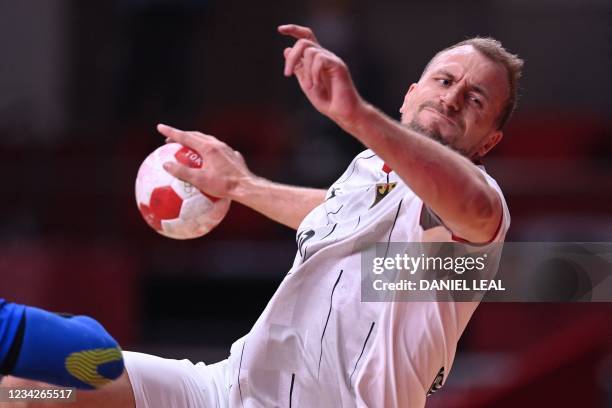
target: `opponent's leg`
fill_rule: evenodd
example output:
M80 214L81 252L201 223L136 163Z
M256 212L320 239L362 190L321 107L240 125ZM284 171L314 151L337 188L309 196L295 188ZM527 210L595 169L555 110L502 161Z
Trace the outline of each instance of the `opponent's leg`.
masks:
M65 386L76 387L82 389L94 389L106 384L117 378L123 371L123 361L121 351L117 343L96 320L85 316L63 316L33 307L11 303L0 299L0 374L9 375Z

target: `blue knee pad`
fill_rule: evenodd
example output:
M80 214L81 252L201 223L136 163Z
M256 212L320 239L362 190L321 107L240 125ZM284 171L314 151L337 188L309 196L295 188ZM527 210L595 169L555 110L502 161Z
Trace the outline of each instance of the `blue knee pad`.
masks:
M10 370L11 375L50 383L63 386L70 386L82 389L95 389L119 377L122 373L124 368L121 350L117 343L96 320L85 316L64 317L35 307L15 305L17 309L21 306L23 311L20 323L21 328L16 330L12 349L15 350L15 344L20 343L17 357L12 353L14 363ZM0 343L0 352L4 343L3 339ZM0 359L5 360L0 353Z

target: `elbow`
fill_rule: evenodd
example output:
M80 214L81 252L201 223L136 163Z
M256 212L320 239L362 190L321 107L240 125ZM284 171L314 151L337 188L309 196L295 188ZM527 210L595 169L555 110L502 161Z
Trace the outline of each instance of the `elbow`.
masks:
M479 194L477 198L474 201L473 209L476 220L477 219L484 223L486 223L497 220L500 214L500 202L499 197L496 192L484 192Z
M500 224L502 216L502 207L499 195L494 191L481 193L475 201L473 207L473 216L475 231L477 231L478 241L483 242L490 242L494 239Z

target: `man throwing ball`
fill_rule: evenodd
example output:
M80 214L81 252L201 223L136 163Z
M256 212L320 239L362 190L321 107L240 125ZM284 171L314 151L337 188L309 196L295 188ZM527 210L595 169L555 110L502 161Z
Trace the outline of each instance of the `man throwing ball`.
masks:
M310 28L283 24L278 32L297 41L284 51L286 76L294 76L311 105L369 148L354 159L342 176L327 191L276 184L251 174L241 155L215 137L159 125L158 130L170 140L192 148L208 159L206 169L194 169L170 162L166 168L170 173L202 189L205 193L238 201L283 224L296 229L297 254L292 267L250 332L233 344L229 359L207 366L124 351L127 376L122 376L117 385L87 394L78 400L82 405L101 406L129 394L131 407L423 407L428 394L441 387L451 368L459 338L478 303L470 302L361 302L361 250L366 243L383 242L459 241L482 246L503 241L511 220L500 188L478 163L502 138L502 130L516 105L517 85L523 61L506 51L498 41L488 38L472 38L438 52L425 68L420 79L408 88L401 106L401 122L393 120L362 99L352 81L347 65L337 56L320 45Z

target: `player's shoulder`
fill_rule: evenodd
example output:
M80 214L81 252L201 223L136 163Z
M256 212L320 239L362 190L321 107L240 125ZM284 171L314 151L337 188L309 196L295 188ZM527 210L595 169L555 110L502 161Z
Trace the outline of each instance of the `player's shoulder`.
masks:
M374 151L370 149L366 149L361 152L355 156L350 165L348 169L356 167L367 169L373 171L381 170L383 165L383 161Z
M365 149L356 155L353 159L351 163L352 164L363 161L363 163L371 161L375 161L380 160L380 159L376 153L370 149Z
M355 158L356 159L360 157L371 156L376 156L376 153L371 149L365 149L356 155Z
M363 184L364 181L372 179L378 168L382 168L382 161L371 149L366 149L355 156L342 174L332 185L333 188L344 188L345 186L357 184Z

